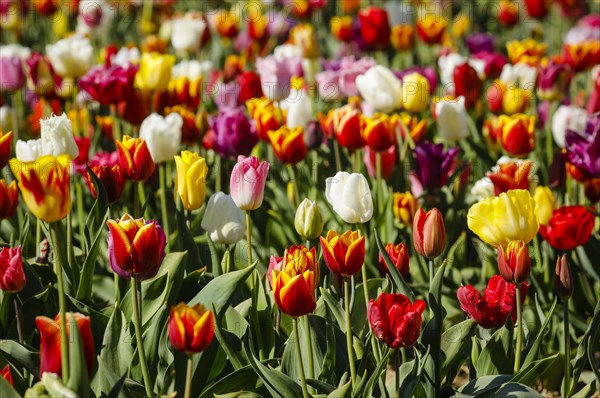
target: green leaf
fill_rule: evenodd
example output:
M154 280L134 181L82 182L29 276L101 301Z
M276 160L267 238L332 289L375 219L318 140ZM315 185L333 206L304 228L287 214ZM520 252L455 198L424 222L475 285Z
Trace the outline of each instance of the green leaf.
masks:
M523 398L542 398L543 396L536 391L522 384L509 381L512 376L506 375L498 375L494 376L484 376L474 380L461 388L454 398L487 398L500 397Z
M537 334L535 339L528 351L525 359L522 365L522 368L527 368L535 359L538 353L540 347L543 342L544 335L546 334L549 328L551 318L557 303L557 299L556 296L550 309L545 316L543 323ZM536 307L539 307L537 300L537 294L536 297ZM522 382L525 384L529 384L530 383Z
M216 398L262 398L262 396L258 394L251 392L245 391L242 391L238 392L220 395L216 394L213 396Z
M88 373L85 365L86 361L81 335L73 314L68 314L67 327L70 327L69 338L69 378L66 386L71 390L77 393L80 398L84 398L91 397L90 383L89 382Z
M376 230L374 230L374 234L379 252L382 256L387 266L395 286L397 292L405 295L413 302L415 301L415 295L407 284L402 276L391 260L385 249L381 240L378 235Z
M477 361L476 367L478 376L482 376L504 374L511 374L513 370L514 358L514 351L512 347L513 333L513 327L509 316L505 325L494 333L481 352Z
M215 315L215 336L221 347L222 347L231 363L236 370L246 367L249 363L242 348L243 344L240 338L235 334L227 330L223 329L220 318ZM218 313L217 312L213 304L212 308L214 313Z
M593 361L590 361L589 355L592 354L592 348L595 336L600 328L600 301L598 301L595 308L594 315L580 343L575 357L572 361L573 367L573 382L570 391L573 391L573 388L578 381L585 366L590 363L596 374L596 377L600 379L598 375L598 371Z
M202 393L198 398L211 398L220 394L226 394L236 390L240 391L245 389L254 390L258 380L258 376L251 365L247 365L228 374L224 377L215 382L202 391ZM276 361L270 360L274 363Z
M186 251L190 254L187 258L186 269L188 273L202 267L202 262L198 246L194 240L194 238L188 227L184 210L181 207L181 201L177 198L178 207L177 214L178 236L181 251Z
M5 398L21 398L21 397L6 380L2 377L0 377L0 397Z
M339 387L333 391L328 395L328 398L350 398L352 395L352 388L351 383L349 380L348 382Z
M471 336L477 325L472 319L468 319L449 328L443 333L441 341L441 347L443 355L442 378L448 374L449 370L460 366L468 357L470 353L470 348L472 343Z
M30 348L25 346L18 342L13 340L0 340L0 353L14 366L18 368L22 367L26 368L29 372L37 377L39 374L39 369L40 357L38 352Z
M327 289L320 288L321 297L322 297L329 310L335 319L337 323L340 328L345 329L345 317L341 307L339 303L331 294Z
M522 367L518 374L513 377L512 381L527 385L531 385L537 380L545 374L548 369L552 367L559 357L559 353L552 355L552 356L530 362L527 366Z
M386 354L382 353L382 357L374 371L370 374L368 379L364 386L364 390L358 389L352 395L356 397L365 396L371 396L376 383L377 383L384 371L387 367L388 360L394 350L388 348Z
M479 396L484 393L495 390L512 379L512 375L496 375L492 376L483 376L471 381L459 389L460 395L457 394L457 396L466 397L474 397Z

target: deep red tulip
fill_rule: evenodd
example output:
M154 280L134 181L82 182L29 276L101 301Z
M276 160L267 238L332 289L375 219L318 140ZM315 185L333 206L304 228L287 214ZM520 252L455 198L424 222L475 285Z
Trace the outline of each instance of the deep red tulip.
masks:
M545 17L548 13L549 9L549 1L545 0L524 0L526 10L529 17L537 19L541 19Z
M565 251L570 250L587 243L590 237L594 227L594 215L583 206L564 206L553 211L552 217L547 225L540 225L540 232L544 240L556 249Z
M455 85L455 94L457 97L461 96L465 96L465 104L466 108L471 109L477 102L483 91L483 84L474 68L466 62L454 68L453 76Z
M122 170L119 164L111 165L106 165L92 166L91 168L93 172L101 181L105 189L109 203L114 203L120 198L124 188L126 180ZM88 172L85 175L87 184L93 197L96 198L97 193L92 179Z
M400 294L393 294L381 293L376 302L372 298L369 303L367 316L373 332L378 339L382 341L388 346L395 349L403 347L407 348L413 346L420 335L422 320L422 314L426 307L426 303L422 300L418 300L413 303L404 295Z
M92 69L78 81L79 87L92 97L91 98L103 105L117 104L128 99L133 91L133 86L138 66L130 65L126 67L118 66L105 67L107 66L97 66Z
M391 32L388 15L385 9L372 6L361 10L358 12L358 18L360 25L360 32L362 41L366 47L375 47L379 48L386 47L390 44Z
M0 369L0 376L4 378L12 387L13 384L13 380L12 375L10 370L10 366L7 364L4 368Z
M238 75L236 79L240 87L239 98L239 102L243 104L248 100L255 98L259 98L263 97L263 93L260 79L259 75L255 72L251 71L247 71Z
M0 252L0 290L10 293L16 293L23 289L26 283L26 279L23 268L22 262L21 247L19 246L15 248L4 247Z

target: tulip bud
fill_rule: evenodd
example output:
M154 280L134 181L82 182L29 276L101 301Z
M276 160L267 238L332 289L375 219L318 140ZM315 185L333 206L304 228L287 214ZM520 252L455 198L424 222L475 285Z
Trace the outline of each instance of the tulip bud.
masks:
M22 290L26 283L26 279L23 268L21 253L21 247L11 248L5 247L0 252L0 290L10 293L16 293Z
M572 276L569 264L566 257L566 254L564 254L557 259L555 271L555 281L554 288L555 294L559 296L564 299L570 298L573 292Z
M231 196L238 207L242 210L254 210L260 207L263 201L266 181L270 167L268 162L264 161L260 162L255 156L247 157L239 155L237 164L234 166L230 180L230 188Z
M184 303L180 303L171 308L168 326L169 339L173 348L185 352L189 354L203 351L211 344L214 334L214 319L213 312L207 309L201 304L197 304L193 306L188 306Z
M415 248L418 253L429 259L435 258L441 255L445 248L446 244L446 236L444 222L442 215L438 209L434 208L426 213L423 209L419 208L415 215L413 225L413 239Z
M139 138L132 138L126 135L125 135L121 141L115 141L116 146L119 154L119 163L124 172L125 176L132 181L143 181L151 176L155 169L155 164L153 160L146 141Z
M403 243L398 243L396 246L392 243L387 244L385 249L392 262L404 278L409 275L409 256L407 246ZM379 266L382 271L389 274L389 270L381 253L379 255Z
M174 157L177 171L177 176L175 180L175 190L180 198L185 209L190 211L199 209L204 204L206 185L206 176L208 172L208 168L204 159L195 153L188 151L182 151L180 155Z
M216 192L208 200L202 221L201 226L204 230L208 232L211 240L216 243L231 245L240 241L244 236L246 225L246 221L244 212L238 208L231 196L227 195L222 192Z
M525 282L528 278L530 273L530 258L527 246L523 240L513 240L508 243L505 251L502 245L498 245L498 265L499 271L506 281L518 284Z
M322 233L324 222L319 210L317 203L305 198L300 204L297 209L295 217L295 227L298 234L304 238L309 240L317 238Z
M403 76L402 83L402 104L404 108L410 112L414 112L418 113L423 111L428 108L430 100L430 87L428 79L416 72Z
M0 376L6 380L12 387L13 385L13 380L12 375L10 370L10 366L7 364L4 368L0 369Z

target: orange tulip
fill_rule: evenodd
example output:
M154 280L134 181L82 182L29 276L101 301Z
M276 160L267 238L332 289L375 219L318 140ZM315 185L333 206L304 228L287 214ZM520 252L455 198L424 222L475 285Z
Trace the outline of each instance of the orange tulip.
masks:
M316 251L314 247L310 250L301 245L299 246L291 246L286 252L282 261L281 270L272 269L273 292L275 300L280 310L289 316L296 317L306 315L314 311L316 307L315 288L318 284L319 280L319 267L317 260Z
M410 25L394 25L391 31L391 43L394 48L398 51L406 51L411 49L414 45L414 28Z
M10 157L12 138L13 134L12 132L4 133L0 129L0 169L6 166Z
M208 310L201 304L189 306L182 302L171 308L168 326L169 339L173 348L188 354L202 352L209 346L214 336L214 316L212 311Z
M10 185L4 180L0 180L0 220L9 218L13 216L16 210L18 203L18 196L17 185L14 180Z
M403 121L400 124L400 132L403 139L406 139L406 132L404 127L406 127L413 141L416 142L420 141L424 139L427 133L427 119L423 119L419 120L417 116L406 112L399 113L399 121Z
M93 172L99 179L102 183L105 189L109 203L113 203L120 198L124 188L125 182L125 177L119 163L112 166L106 165L92 166L91 168ZM97 194L96 189L89 173L85 173L85 180L93 197L96 198Z
M438 209L434 208L426 213L423 209L419 208L415 214L413 226L413 240L416 251L420 254L427 258L432 259L441 255L445 248L446 244L446 238L444 222L443 218Z
M132 138L127 135L123 137L122 141L115 141L119 155L119 163L127 178L134 181L143 181L150 177L154 171L155 166L145 140L138 138Z
M511 161L510 162L497 165L498 169L494 172L488 172L487 176L492 182L494 186L494 193L496 196L504 192L514 189L523 189L528 190L530 185L529 178L533 163L530 161L517 162Z
M363 265L365 257L365 237L359 237L358 231L346 231L343 235L330 230L325 238L320 238L325 262L331 271L338 275L347 276L351 276L358 273Z
M303 160L307 154L307 148L304 139L304 131L302 127L296 127L291 129L286 126L283 126L277 130L272 130L268 131L267 135L277 157L285 164L295 164Z
M334 37L339 40L344 42L348 42L352 41L353 37L353 31L352 27L353 23L353 20L351 16L332 17L330 24L331 24L331 32Z

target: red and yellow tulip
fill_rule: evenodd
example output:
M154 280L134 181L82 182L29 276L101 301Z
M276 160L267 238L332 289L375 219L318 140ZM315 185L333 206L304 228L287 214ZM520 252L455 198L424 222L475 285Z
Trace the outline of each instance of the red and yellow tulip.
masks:
M12 132L4 133L0 129L0 170L7 165L10 156L12 139L13 134Z
M133 138L126 135L123 137L122 141L115 141L119 155L119 163L127 178L133 181L144 181L154 173L155 165L145 140L138 138Z
M9 218L13 216L16 210L18 203L18 194L17 185L15 181L9 184L4 180L0 180L0 220Z
M351 276L358 273L363 265L365 257L365 238L360 236L357 231L347 231L342 234L330 230L325 238L320 238L325 262L329 269L336 274L344 276Z
M209 346L213 339L214 335L214 316L212 311L208 310L201 304L197 304L189 306L182 302L171 308L168 326L169 339L173 347L177 350L186 352L188 354L202 352Z
M307 154L307 148L304 139L304 130L302 127L288 128L287 126L283 126L276 130L270 130L267 134L272 147L278 159L282 161L285 164L295 164L303 160Z

